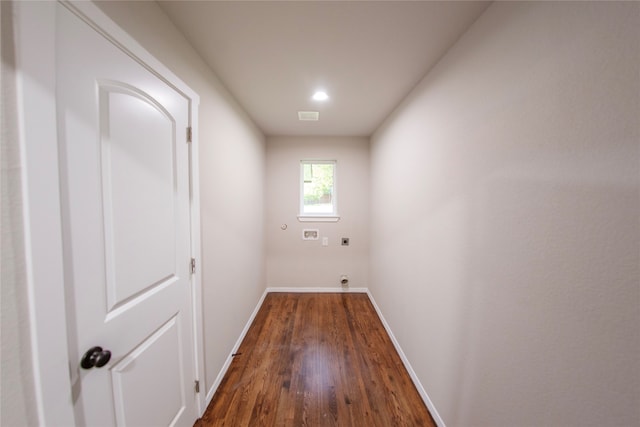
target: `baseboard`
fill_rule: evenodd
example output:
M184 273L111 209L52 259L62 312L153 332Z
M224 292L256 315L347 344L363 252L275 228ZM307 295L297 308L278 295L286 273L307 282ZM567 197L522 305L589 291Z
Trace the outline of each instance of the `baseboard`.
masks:
M206 410L229 367L233 359L233 354L236 353L258 312L268 292L266 288L255 307L239 336L215 380L213 384L208 391L206 397L206 404L202 414L200 416L204 415L204 410Z
M408 360L392 331L369 290L367 289L367 294L383 325L410 376L422 399L426 405L437 426L442 427L446 427L444 422L440 416L433 403L429 397Z
M364 288L360 287L356 288L346 287L267 287L266 292L280 292L284 293L288 292L297 293L368 293L368 288Z

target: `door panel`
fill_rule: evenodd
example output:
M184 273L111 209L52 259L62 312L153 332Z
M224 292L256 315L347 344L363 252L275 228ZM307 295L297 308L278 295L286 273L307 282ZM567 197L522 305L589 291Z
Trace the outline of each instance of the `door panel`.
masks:
M177 315L155 332L112 368L116 414L118 425L141 426L145 425L154 426L171 425L176 418L177 420L185 409L185 398L180 386L183 380L180 374L181 354L177 349L181 347L179 332L179 319ZM149 386L158 391L153 399L144 400L136 406L127 404L132 400L140 400L136 397L147 395ZM151 385L146 382L148 377L153 377L155 381ZM160 372L166 372L168 375L156 375ZM155 357L158 354L164 354L162 358Z
M57 9L56 69L61 195L69 344L76 394L74 403L77 425L191 426L197 417L193 382L195 378L190 265L189 182L189 151L186 137L189 115L189 100L59 3ZM102 368L81 369L78 364L84 352L94 346L100 346L113 352L110 362Z
M175 173L175 122L172 117L151 99L145 95L111 82L108 86L100 84L99 105L102 166L103 200L103 214L105 221L105 233L107 288L108 306L110 310L165 283L176 276L176 243L178 238L175 223L177 199L174 194L177 185Z

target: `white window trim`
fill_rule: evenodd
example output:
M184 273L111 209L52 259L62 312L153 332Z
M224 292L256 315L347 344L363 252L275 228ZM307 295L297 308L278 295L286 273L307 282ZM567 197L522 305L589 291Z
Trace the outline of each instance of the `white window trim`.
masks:
M304 159L300 161L300 168L299 183L300 187L299 198L299 214L297 217L299 222L336 222L340 220L340 216L338 213L338 195L337 184L338 180L337 165L337 160L322 160ZM333 173L333 203L334 211L329 214L316 214L318 213L309 214L303 212L304 208L304 164L334 164Z
M339 216L331 215L319 216L315 216L305 215L307 216L298 215L298 218L297 216L299 222L337 222L339 221L341 217Z

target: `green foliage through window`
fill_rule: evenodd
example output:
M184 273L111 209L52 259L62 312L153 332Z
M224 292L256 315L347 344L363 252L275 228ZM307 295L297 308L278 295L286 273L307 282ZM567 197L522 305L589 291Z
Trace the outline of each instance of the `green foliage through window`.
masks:
M319 214L330 214L335 213L334 181L335 173L335 162L302 162L303 194L302 214L314 213Z

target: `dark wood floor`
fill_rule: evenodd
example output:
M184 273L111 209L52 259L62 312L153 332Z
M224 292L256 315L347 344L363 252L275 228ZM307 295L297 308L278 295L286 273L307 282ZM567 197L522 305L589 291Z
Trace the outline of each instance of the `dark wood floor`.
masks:
M427 410L366 294L349 294L269 293L265 300L210 404L197 426L398 426L436 426Z

